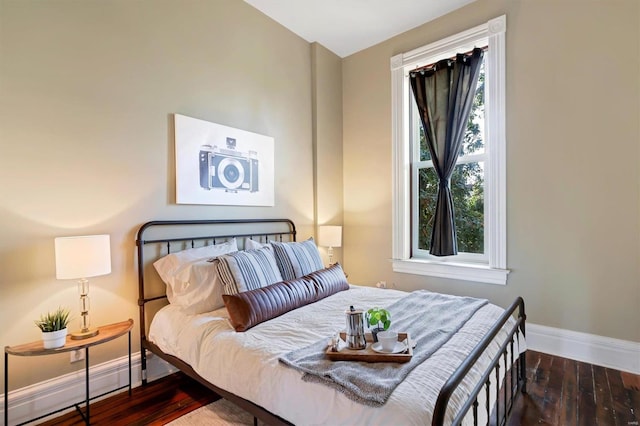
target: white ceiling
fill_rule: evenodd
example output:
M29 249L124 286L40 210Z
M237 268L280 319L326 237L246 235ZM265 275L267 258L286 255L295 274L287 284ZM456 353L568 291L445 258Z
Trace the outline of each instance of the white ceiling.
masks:
M318 42L339 56L344 57L381 42L459 8L476 0L244 0L246 2L309 42Z

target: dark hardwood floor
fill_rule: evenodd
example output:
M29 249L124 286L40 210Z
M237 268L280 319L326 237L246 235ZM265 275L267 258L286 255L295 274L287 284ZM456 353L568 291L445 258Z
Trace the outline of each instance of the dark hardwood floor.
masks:
M517 402L509 425L546 425L623 426L638 425L640 418L640 376L608 368L528 350L527 363L528 392Z
M140 386L132 389L132 393L130 397L126 391L91 404L90 413L92 425L126 426L151 425L158 426L163 425L187 413L220 398L204 386L179 372L149 383L144 387ZM61 426L84 425L84 421L75 410L54 419L40 424L50 426Z
M519 398L508 426L526 425L637 426L640 419L640 376L537 352L529 351L527 361L528 393ZM91 423L97 425L163 425L199 407L218 399L216 395L198 383L180 374L175 374L149 384L145 387L134 388L131 397L125 392L95 403L91 405ZM43 425L83 425L79 414L72 412L45 423Z

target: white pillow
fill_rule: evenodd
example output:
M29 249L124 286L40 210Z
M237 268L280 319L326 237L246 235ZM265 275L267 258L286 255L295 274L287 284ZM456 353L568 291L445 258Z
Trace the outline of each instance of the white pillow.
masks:
M245 240L244 249L247 250L255 250L259 249L268 245L270 243L262 243L258 241L256 241L250 238L246 238Z
M187 313L196 314L210 311L224 306L222 299L222 284L218 275L214 259L222 255L237 251L237 241L233 239L224 243L185 250L170 254L154 262L154 266L160 276L167 286L167 296L170 303L181 307Z
M200 260L192 263L189 267L189 277L187 281L183 282L180 288L180 293L174 292L172 305L179 306L184 313L191 314L198 314L212 311L225 306L222 297L224 286L220 278L217 268L218 258L212 261Z

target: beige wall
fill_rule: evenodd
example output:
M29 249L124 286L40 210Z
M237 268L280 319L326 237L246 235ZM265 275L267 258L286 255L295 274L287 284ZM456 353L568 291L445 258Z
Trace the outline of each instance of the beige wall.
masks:
M92 319L96 325L133 318L137 322L137 282L134 247L135 232L140 224L155 219L254 217L290 217L297 223L300 239L314 234L314 203L310 45L243 2L236 0L195 1L118 1L22 1L0 0L0 304L0 344L11 345L40 339L33 321L43 312L64 305L77 312L77 294L74 282L55 280L53 240L56 236L109 233L112 246L112 274L91 279ZM173 112L275 137L276 187L275 207L261 208L175 205L172 116ZM12 389L83 367L82 363L70 365L68 353L46 358L48 371L41 367L42 359L10 358ZM119 339L91 352L92 362L98 363L126 354L126 339ZM134 351L139 346L134 332Z
M479 0L459 10L343 60L344 135L345 261L349 268L352 283L371 284L383 279L402 289L425 288L436 291L485 297L505 306L518 294L525 298L531 323L640 342L640 189L640 68L640 16L638 0L584 1L556 0ZM511 271L507 286L471 283L391 272L391 159L390 57L470 28L502 14L507 14L507 116L508 266Z

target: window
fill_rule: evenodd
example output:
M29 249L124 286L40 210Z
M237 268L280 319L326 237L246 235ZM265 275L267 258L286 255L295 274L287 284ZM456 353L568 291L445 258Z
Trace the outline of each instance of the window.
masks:
M393 216L393 271L506 285L506 204L505 147L505 59L504 35L506 28L506 16L501 16L475 28L403 54L391 58L392 78L394 211ZM459 252L456 256L435 257L428 254L437 180L424 139L408 79L410 70L453 56L457 53L470 51L475 47L487 47L482 71L463 147L460 153L451 183L454 201Z

